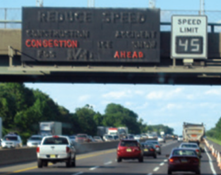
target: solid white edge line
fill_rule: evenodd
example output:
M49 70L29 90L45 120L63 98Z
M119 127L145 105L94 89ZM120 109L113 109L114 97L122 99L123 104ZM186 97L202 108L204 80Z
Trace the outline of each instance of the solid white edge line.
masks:
M157 167L153 170L154 172L159 170L159 167Z
M83 174L83 172L80 172L76 173L71 175L78 175Z
M98 166L96 166L89 169L90 170L94 170L100 167Z
M206 153L209 159L209 162L211 170L213 174L213 175L217 175L217 174L214 168L211 157L210 156L208 153L207 148L205 148Z
M108 165L112 163L112 161L111 161L104 163L104 165Z

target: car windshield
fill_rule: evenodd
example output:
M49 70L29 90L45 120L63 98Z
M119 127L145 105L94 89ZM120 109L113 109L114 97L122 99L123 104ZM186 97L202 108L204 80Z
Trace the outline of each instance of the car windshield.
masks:
M68 138L72 139L75 139L75 136L71 136Z
M197 155L195 151L193 150L174 150L173 153L174 156L196 156Z
M193 144L182 144L181 147L184 148L198 148L198 146Z
M38 141L42 140L42 137L32 137L28 140L38 140Z
M131 147L136 146L139 144L135 141L122 141L120 145L120 146L127 147Z
M6 136L2 139L5 141L17 141L19 139L15 136Z
M61 138L57 137L59 138L49 137L51 138L46 138L43 143L43 145L49 145L53 144L58 145L63 145L63 144L67 145L68 144L68 140L65 138L63 138L59 137Z

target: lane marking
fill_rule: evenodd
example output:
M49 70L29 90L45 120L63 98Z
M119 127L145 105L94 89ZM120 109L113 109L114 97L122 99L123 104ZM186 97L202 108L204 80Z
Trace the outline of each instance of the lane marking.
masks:
M217 174L214 168L211 157L210 156L208 153L207 148L205 148L206 153L209 159L209 162L211 170L213 174L213 175L217 175Z
M90 170L94 170L100 167L98 166L96 166L89 169Z
M108 165L112 163L112 161L111 161L104 163L104 165Z
M159 165L162 166L166 163L163 162Z
M159 170L159 167L156 167L153 171L155 172Z
M78 175L83 174L83 172L80 172L76 173L71 175Z
M169 160L165 159L164 162L167 162Z

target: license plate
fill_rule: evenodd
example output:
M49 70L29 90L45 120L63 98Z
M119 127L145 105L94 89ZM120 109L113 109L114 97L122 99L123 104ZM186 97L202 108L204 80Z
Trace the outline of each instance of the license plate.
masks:
M126 149L127 152L132 152L132 150L130 149Z
M50 158L56 158L56 155L50 155Z
M144 151L148 151L148 149L144 149Z
M181 159L182 164L183 163L187 163L187 160L185 159Z

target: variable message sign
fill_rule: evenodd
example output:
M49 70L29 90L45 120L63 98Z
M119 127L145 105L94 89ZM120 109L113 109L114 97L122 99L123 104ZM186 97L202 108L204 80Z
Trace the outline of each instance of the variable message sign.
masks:
M22 61L54 62L58 61L67 62L127 62L156 63L160 62L160 9L104 9L74 8L37 8L23 8L22 27Z
M172 16L172 25L171 46L171 58L187 58L202 59L206 59L207 57L207 17L205 16Z

